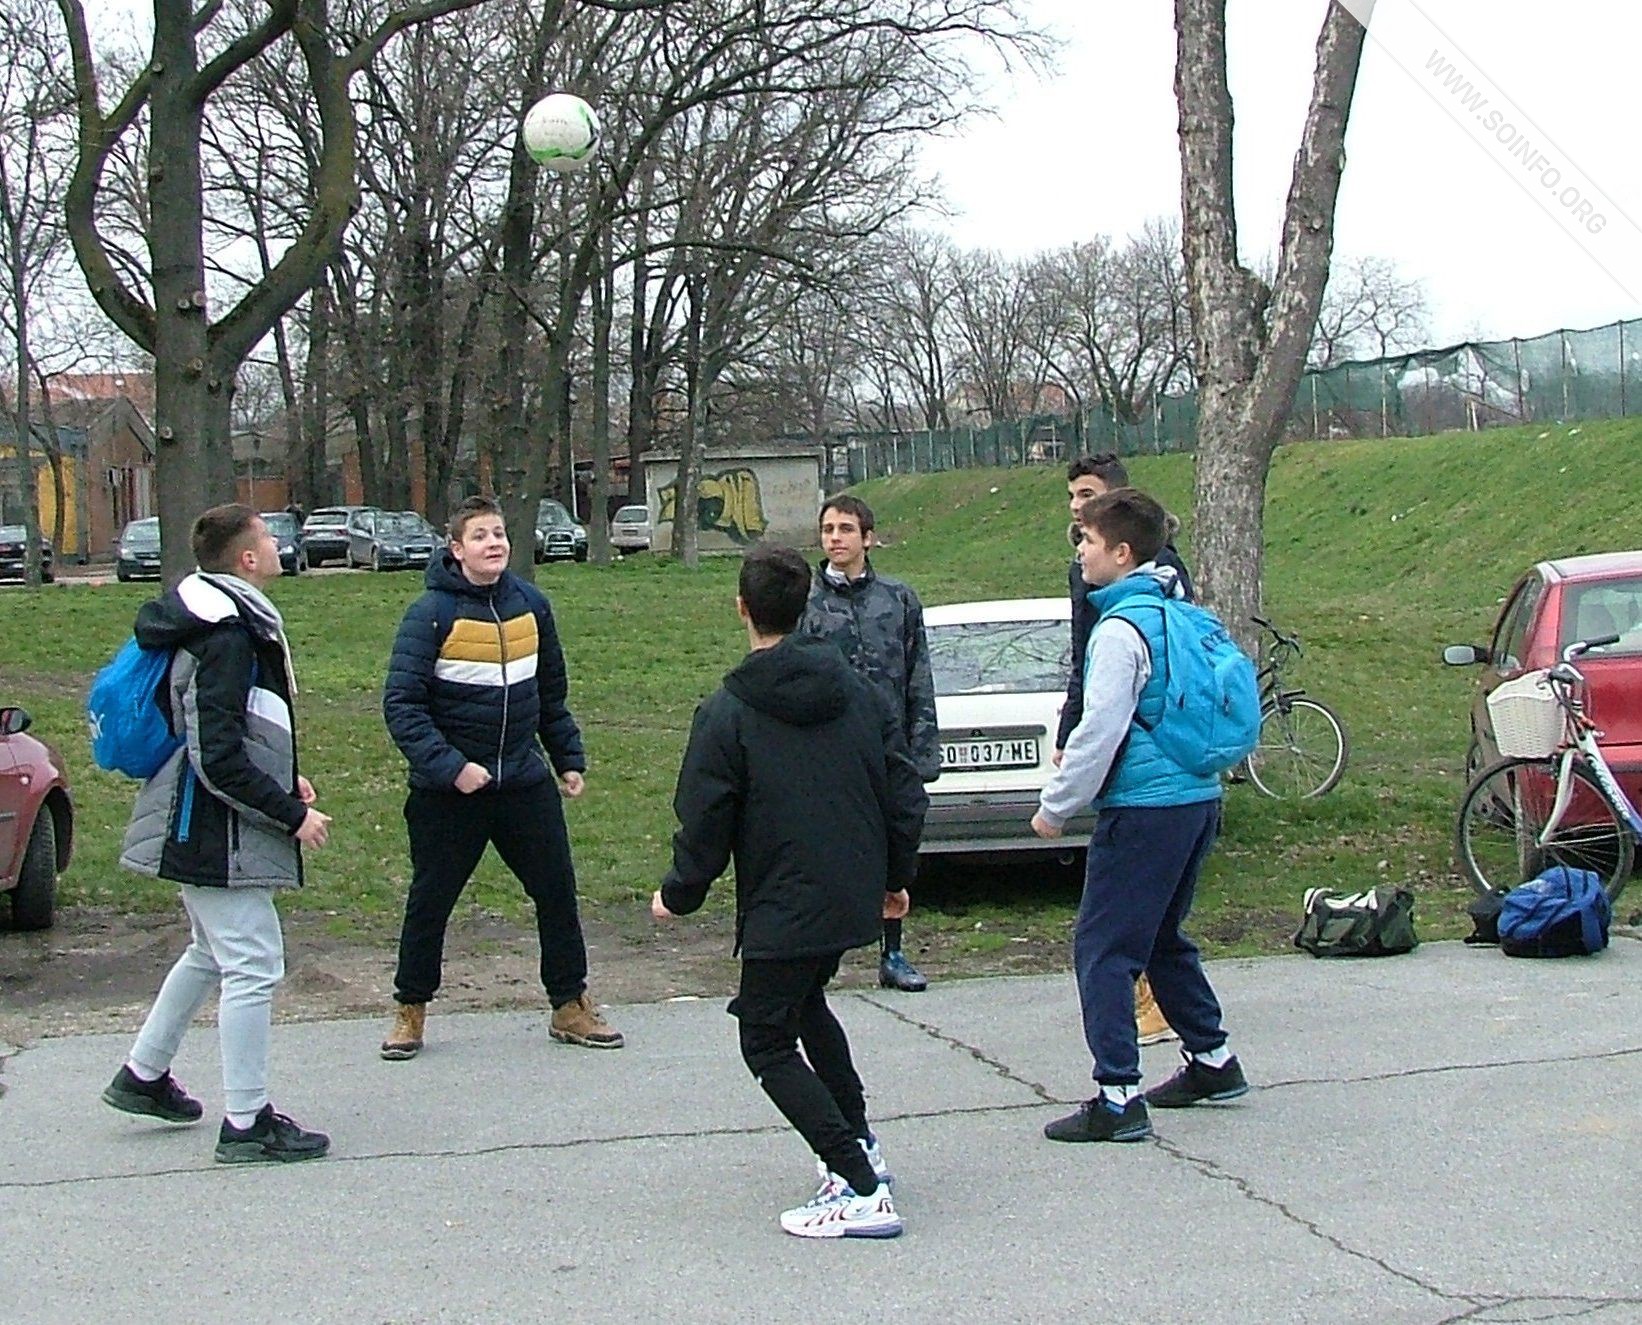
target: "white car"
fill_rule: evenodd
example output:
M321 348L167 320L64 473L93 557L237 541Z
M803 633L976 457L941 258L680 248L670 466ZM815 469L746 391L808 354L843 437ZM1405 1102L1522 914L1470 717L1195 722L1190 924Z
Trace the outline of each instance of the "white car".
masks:
M1070 599L1063 597L959 603L925 608L924 616L934 678L942 760L941 776L927 787L930 803L921 849L924 854L988 854L1021 851L1065 851L1085 845L1095 818L1088 810L1068 821L1062 839L1043 840L1029 828L1041 791L1054 771L1051 758L1070 665Z

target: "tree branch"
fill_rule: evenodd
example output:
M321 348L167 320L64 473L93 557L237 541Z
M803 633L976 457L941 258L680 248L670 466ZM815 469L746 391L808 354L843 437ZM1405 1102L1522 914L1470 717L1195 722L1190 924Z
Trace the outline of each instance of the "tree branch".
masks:
M267 0L268 10L261 24L238 37L196 74L189 86L187 96L194 106L202 107L213 92L234 72L259 55L291 28L297 10L296 0ZM202 27L196 19L196 33Z

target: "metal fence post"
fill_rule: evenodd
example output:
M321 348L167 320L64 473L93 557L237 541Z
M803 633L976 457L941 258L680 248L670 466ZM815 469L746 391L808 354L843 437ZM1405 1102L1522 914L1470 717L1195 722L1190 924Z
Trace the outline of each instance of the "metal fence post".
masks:
M1515 386L1515 394L1517 399L1519 421L1528 422L1521 356L1521 343L1519 338L1513 337L1512 344L1514 357L1516 381Z
M1562 397L1562 420L1569 418L1570 409L1569 386L1569 350L1566 329L1558 331L1561 350L1561 361L1562 371L1561 375Z
M1625 320L1620 320L1617 325L1618 331L1618 357L1620 400L1620 416L1624 417L1628 413L1627 404L1626 345L1625 329L1626 324Z

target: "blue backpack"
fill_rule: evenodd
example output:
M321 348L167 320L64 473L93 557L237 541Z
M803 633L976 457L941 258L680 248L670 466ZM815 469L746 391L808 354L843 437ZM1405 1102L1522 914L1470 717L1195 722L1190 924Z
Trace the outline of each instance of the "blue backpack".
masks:
M1592 954L1607 947L1612 904L1595 872L1557 865L1546 869L1537 877L1509 891L1503 898L1497 922L1501 950L1511 956L1545 957Z
M99 767L144 780L154 776L184 741L173 733L159 702L159 689L167 683L173 650L143 648L133 636L93 680L86 704L93 758Z
M1168 758L1194 776L1218 775L1242 761L1257 745L1262 715L1256 668L1212 610L1182 600L1141 598L1122 601L1109 612L1142 630L1133 613L1136 608L1161 609L1164 659L1153 659L1154 672L1161 668L1164 678L1164 701L1161 716L1150 724L1137 713L1136 720Z

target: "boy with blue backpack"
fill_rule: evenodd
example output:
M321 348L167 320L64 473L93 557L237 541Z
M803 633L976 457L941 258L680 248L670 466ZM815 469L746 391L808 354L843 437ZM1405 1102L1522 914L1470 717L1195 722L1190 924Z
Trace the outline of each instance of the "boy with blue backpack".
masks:
M1167 515L1155 499L1125 487L1086 502L1079 510L1079 558L1097 617L1089 642L1082 717L1066 743L1061 764L1043 793L1031 826L1038 837L1056 839L1068 819L1091 801L1099 812L1087 855L1086 881L1075 930L1074 959L1086 1039L1094 1058L1097 1093L1072 1114L1045 1125L1046 1138L1066 1142L1138 1141L1152 1134L1147 1103L1166 1108L1238 1098L1250 1089L1238 1061L1227 1048L1220 1006L1207 980L1196 945L1182 932L1200 872L1220 823L1221 773L1252 749L1260 721L1254 668L1209 611L1185 603L1176 572L1154 560L1167 539ZM1146 973L1164 1014L1181 1037L1184 1065L1171 1079L1143 1095L1134 1009L1135 980Z

